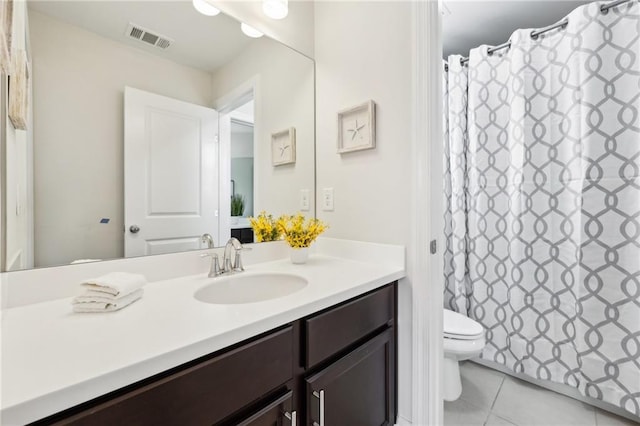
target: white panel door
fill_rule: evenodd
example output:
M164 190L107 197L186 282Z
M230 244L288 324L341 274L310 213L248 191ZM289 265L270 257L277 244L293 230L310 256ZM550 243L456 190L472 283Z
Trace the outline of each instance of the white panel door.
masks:
M219 117L215 110L127 87L125 91L124 148L125 188L125 257L183 251L201 248L200 236L205 233L211 234L219 245L218 232L218 153L216 138Z

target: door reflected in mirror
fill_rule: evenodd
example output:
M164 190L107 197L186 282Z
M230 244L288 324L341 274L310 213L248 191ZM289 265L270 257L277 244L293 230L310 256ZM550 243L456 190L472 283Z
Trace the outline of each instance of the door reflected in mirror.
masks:
M29 120L26 131L7 128L5 178L7 188L2 213L6 222L2 252L4 271L206 248L201 236L209 233L218 247L233 234L252 242L247 217L264 210L276 215L300 211L300 191L314 191L314 64L311 59L267 37L252 39L242 33L239 22L225 15L205 16L197 12L189 1L29 1L16 3L13 45L26 49L30 64ZM273 167L271 155L271 134L291 126L297 130L296 163ZM131 104L125 93L146 94ZM310 196L311 206L304 214L314 216L314 196Z

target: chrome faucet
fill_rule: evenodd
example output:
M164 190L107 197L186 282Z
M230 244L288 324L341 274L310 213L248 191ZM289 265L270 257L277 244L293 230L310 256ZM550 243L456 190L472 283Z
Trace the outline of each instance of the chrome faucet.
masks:
M237 238L231 237L228 241L225 247L223 260L222 271L223 273L238 272L244 271L241 258L241 251L246 250ZM235 253L233 263L231 259L232 251Z
M210 278L214 278L224 274L229 274L235 272L240 272L244 271L241 256L241 251L246 250L252 250L249 248L245 248L238 239L231 237L228 241L225 247L222 265L219 262L219 257L217 253L209 253L201 254L200 257L211 257L211 264L208 276ZM232 253L232 251L234 255L232 262Z
M201 240L202 242L207 244L207 248L211 249L212 248L214 247L214 243L213 238L209 233L206 233L202 235Z

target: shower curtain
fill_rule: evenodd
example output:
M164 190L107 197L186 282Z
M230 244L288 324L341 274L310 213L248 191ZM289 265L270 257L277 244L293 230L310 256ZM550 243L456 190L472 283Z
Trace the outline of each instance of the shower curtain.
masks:
M601 13L599 2L580 7L568 15L568 25L532 39L530 30L518 30L511 36L511 48L487 54L487 45L471 50L467 66L460 65L461 56L449 56L445 84L445 193L446 199L445 308L467 314L485 327L487 343L481 357L535 378L562 383L578 388L584 395L608 402L640 416L640 3L633 1Z

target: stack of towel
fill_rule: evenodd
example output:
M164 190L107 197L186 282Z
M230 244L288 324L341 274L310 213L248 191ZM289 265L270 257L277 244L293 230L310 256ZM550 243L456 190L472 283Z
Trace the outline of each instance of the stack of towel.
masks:
M74 298L72 302L74 312L84 313L103 312L110 312L119 310L131 304L141 298L143 294L143 286L147 283L146 279L143 275L119 272L113 272L94 279L91 279L81 284L85 289L84 293Z

